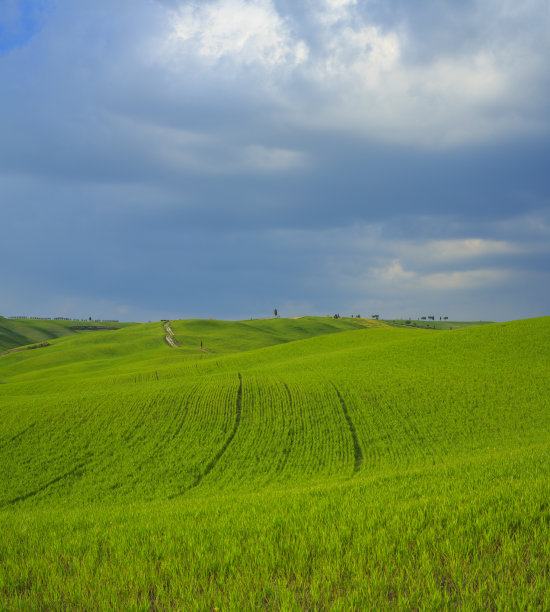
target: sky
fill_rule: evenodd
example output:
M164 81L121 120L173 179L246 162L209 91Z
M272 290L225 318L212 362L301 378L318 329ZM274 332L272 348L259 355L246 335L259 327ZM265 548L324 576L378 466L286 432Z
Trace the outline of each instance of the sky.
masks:
M143 321L171 318L245 319L270 316L276 307L281 316L379 314L381 318L447 316L452 320L505 320L550 315L550 3L546 0L418 0L116 0L1 0L0 5L0 316L60 316Z

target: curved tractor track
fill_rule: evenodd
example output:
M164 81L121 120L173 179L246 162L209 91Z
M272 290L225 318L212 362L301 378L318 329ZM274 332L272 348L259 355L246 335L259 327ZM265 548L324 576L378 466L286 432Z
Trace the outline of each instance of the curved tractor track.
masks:
M233 428L223 445L205 467L203 472L199 474L194 482L184 490L177 494L170 496L170 499L177 497L194 488L200 485L201 483L215 467L228 448L236 434L241 421L242 405L242 376L238 372L239 386L237 394L235 412L235 420Z
M236 402L236 414L234 426L228 438L218 452L210 461L205 468L204 472L198 476L196 480L189 488L190 489L198 486L207 475L208 475L218 462L229 446L236 434L241 421L242 401L242 378L240 373L238 374L239 380L239 387Z
M353 475L355 475L359 470L364 460L362 449L360 445L355 426L350 416L345 402L339 390L334 383L331 383L337 394L339 400L351 434L354 448L354 466Z

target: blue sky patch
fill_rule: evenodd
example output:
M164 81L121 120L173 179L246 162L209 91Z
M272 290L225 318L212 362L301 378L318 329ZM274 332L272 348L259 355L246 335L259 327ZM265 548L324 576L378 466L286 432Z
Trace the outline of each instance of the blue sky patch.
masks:
M54 2L46 0L4 0L0 9L0 53L5 53L15 47L23 46L41 29L48 12L52 9Z

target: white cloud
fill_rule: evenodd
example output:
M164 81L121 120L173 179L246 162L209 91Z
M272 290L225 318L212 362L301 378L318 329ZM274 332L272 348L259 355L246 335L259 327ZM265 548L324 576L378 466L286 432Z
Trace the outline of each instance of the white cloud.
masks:
M258 145L250 145L244 150L244 154L242 160L244 165L249 168L271 172L289 171L301 168L306 164L306 156L302 152L287 149L275 148Z
M466 238L467 239L431 240L422 242L404 241L395 245L401 256L424 264L431 262L442 262L446 263L470 259L481 258L490 256L509 255L519 254L525 252L525 246L506 241L475 238Z
M404 269L402 262L398 259L393 259L390 263L381 267L374 267L368 270L365 275L365 280L369 283L375 282L381 287L392 288L399 291L409 291L428 290L432 291L467 290L497 285L503 282L509 275L508 271L504 269L473 269L444 271L428 274L418 271Z
M423 276L419 276L417 280L420 287L436 291L461 290L468 290L480 288L487 288L497 286L503 283L509 276L508 271L503 269L476 269L472 270L464 270L448 272L444 272Z
M216 2L199 5L188 5L173 13L172 22L173 30L169 40L170 52L181 51L193 54L210 63L214 63L222 59L227 58L240 65L261 64L273 66L302 63L307 56L307 46L301 41L293 40L287 25L277 12L270 0L220 0Z
M460 58L437 58L430 64L413 66L407 64L400 35L397 31L384 31L374 26L348 26L341 28L332 28L326 38L324 56L309 64L311 78L321 90L320 103L316 109L297 109L297 120L317 129L335 129L357 132L383 141L404 142L438 148L485 140L522 131L536 132L547 127L528 112L527 102L518 91L516 75L503 60L490 51L479 50Z
M396 264L401 261L407 261L409 265L414 265L419 267L447 265L464 261L480 260L487 257L526 254L535 251L529 244L510 241L475 237L431 240L427 239L396 239L385 236L385 224L365 224L348 227L317 230L277 230L272 233L277 241L282 241L291 248L301 245L314 248L324 245L339 252L345 251L357 258L367 257L374 254ZM398 276L397 268L392 267Z
M175 174L185 171L206 175L223 175L242 172L285 172L303 168L308 162L308 156L301 151L253 143L236 143L228 142L224 135L203 131L194 131L156 124L139 119L118 116L106 119L113 123L110 132L115 133L127 142L131 142L135 149L146 151L151 164L155 164Z
M404 270L401 263L398 259L393 259L389 265L382 268L372 268L367 275L385 284L390 283L409 281L415 280L417 275L413 272Z
M311 129L345 131L380 140L439 148L487 141L519 133L538 133L549 130L544 116L532 111L544 106L545 49L521 32L511 33L503 40L499 28L478 24L481 36L455 54L436 53L426 62L413 62L408 54L411 34L400 22L384 28L369 19L368 12L359 9L356 0L325 0L311 6L306 16L307 28L315 32L315 45L309 45L298 35L291 18L279 14L272 0L217 0L199 5L186 4L177 11L171 11L171 32L163 47L164 62L175 60L185 67L186 59L193 58L211 69L224 61L224 70L233 70L246 79L253 79L250 90L278 103L284 121ZM494 21L510 20L510 6L495 10ZM538 3L519 10L521 19L536 12ZM263 75L245 72L251 65L262 69ZM280 68L293 75L291 80L281 79Z
M357 0L324 0L324 2L320 2L317 8L317 15L319 20L326 25L332 25L340 21L346 20L350 18L350 8L357 4Z
M521 236L529 240L530 250L534 252L536 247L538 251L550 252L550 208L541 206L542 210L511 218L500 220L495 223L495 229L505 235L510 235Z
M421 270L407 269L399 259L393 259L389 263L376 267L369 268L355 280L359 288L363 288L374 294L388 296L408 296L416 301L421 300L429 295L446 294L451 292L485 290L497 288L501 286L510 279L514 278L514 274L506 268L476 268L456 270L445 270L434 273L427 273ZM347 283L352 279L348 278Z
M342 10L346 8L357 4L357 0L325 0L325 5L329 8L335 10Z
M383 225L366 225L325 230L291 231L272 232L272 241L289 251L312 251L323 253L317 263L318 284L330 279L342 294L355 296L353 311L363 311L367 302L374 310L395 302L395 313L399 312L398 304L421 309L433 300L450 310L461 301L490 292L506 292L510 286L517 286L526 272L518 266L517 258L509 259L510 255L531 253L529 244L475 237L444 240L399 240L385 236L386 229Z
M400 53L399 39L395 33L382 33L379 28L372 26L357 29L347 26L326 39L326 54L318 68L318 78L323 79L331 78L344 79L350 85L352 80L361 87L382 85L381 79L384 74L394 70L399 59Z

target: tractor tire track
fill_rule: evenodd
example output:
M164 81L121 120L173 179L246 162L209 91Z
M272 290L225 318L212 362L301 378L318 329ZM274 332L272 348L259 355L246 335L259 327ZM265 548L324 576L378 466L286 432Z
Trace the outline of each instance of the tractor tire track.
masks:
M339 390L334 383L331 383L337 394L352 437L354 449L354 466L353 475L355 475L359 470L364 460L363 453L358 438L356 429L349 413L345 402Z
M237 432L241 421L242 403L242 377L240 373L238 373L239 385L236 402L236 414L233 428L230 434L222 446L217 453L209 462L206 466L203 472L198 475L193 483L183 491L174 495L169 496L169 500L179 496L188 491L199 486L204 479L212 470L217 464L231 443Z
M84 474L86 465L85 463L80 463L73 469L61 475L54 478L38 488L30 492L8 500L1 505L3 506L16 504L21 501L24 501L38 494L59 482L67 478L73 477L80 477Z
M10 438L8 440L0 442L0 448L2 448L16 441L22 437L34 427L35 427L36 423L35 421L34 423L32 423L21 431Z
M40 343L32 345L21 347L11 349L1 352L0 351L0 356L8 355L9 354L24 351L31 350L44 347L51 346L48 342L45 341Z

